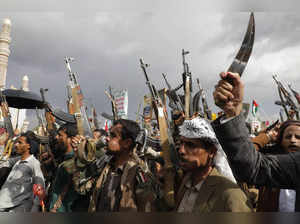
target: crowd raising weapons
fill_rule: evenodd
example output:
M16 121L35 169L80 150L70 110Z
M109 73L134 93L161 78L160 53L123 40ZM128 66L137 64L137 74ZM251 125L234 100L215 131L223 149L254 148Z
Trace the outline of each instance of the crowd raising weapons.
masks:
M299 120L299 108L294 101L293 102L292 96L284 86L280 80L279 82L277 75L273 75L272 77L277 85L277 87L281 103L281 105L283 108L285 112L288 119L294 119L294 115L296 115L297 120ZM290 111L292 112L291 114L287 108L287 106L290 107Z
M173 164L171 160L171 150L175 149L173 140L169 131L170 131L167 119L166 118L166 112L163 107L163 104L155 89L154 85L149 80L146 69L150 64L144 64L143 59L140 59L140 64L144 74L148 88L152 97L154 108L158 122L160 134L160 141L163 154L165 173L165 177L164 196L167 203L169 207L174 207L175 203L174 194L174 179Z
M0 149L0 196L4 195L1 186L10 184L10 177L2 183L5 176L2 172L3 165L17 164L9 169L17 170L18 153L28 161L20 166L33 163L37 173L41 170L43 178L30 177L34 183L29 198L37 198L40 211L64 212L71 211L172 211L180 212L209 211L245 211L237 209L245 208L251 210L256 204L248 205L248 196L236 184L242 185L233 175L228 160L220 143L223 139L217 139L215 128L222 120L217 120L207 96L208 88L201 79L191 72L186 55L192 56L190 52L182 48L181 53L183 72L176 77L172 76L172 80L181 80L176 88L169 83L171 75L162 74L166 87L158 91L149 77L149 65L139 58L140 66L144 75L149 94L143 99L151 101L151 113L140 116L141 102L138 107L136 122L123 118L120 111L118 94L109 86L104 92L110 101L112 114L100 113L103 118L111 121L110 127L101 128L95 105L91 106L91 115L89 119L82 91L76 75L71 69L71 63L75 60L69 56L64 58L69 80L67 87L67 112L53 107L44 97L48 89L40 88L40 100L29 107L36 110L36 117L41 131L36 130L20 134L14 132L9 111L12 101L0 90L1 108L5 131L8 135ZM300 97L297 91L289 84L287 89L275 74L273 78L277 86L280 100L274 103L282 107L277 120L258 133L268 140L263 149L267 151L278 143L272 140L271 133L278 130L280 123L295 122L298 126ZM234 77L241 77L247 65L253 49L255 33L254 13L251 13L246 32L241 45L227 72L240 74L229 78L225 78L219 82L226 82L235 88ZM0 197L0 211L14 211L15 207L4 207ZM216 105L221 108L231 100L217 101L214 95ZM229 196L231 192L241 190L232 202ZM34 160L28 156L28 150L40 162L38 167ZM45 109L44 115L37 109ZM226 201L226 207L221 203L222 199ZM221 170L219 174L215 174L217 168ZM219 186L221 194L216 194ZM232 208L237 201L239 206ZM218 117L227 113L223 111ZM22 96L20 102L27 97ZM230 191L225 190L230 185ZM215 193L217 199L212 199ZM225 182L218 182L221 178ZM168 95L168 108L166 101ZM253 143L257 140L255 135ZM282 115L285 111L286 118ZM213 188L213 193L208 193Z
M70 82L70 86L72 90L72 101L74 108L74 113L76 120L79 132L81 135L85 135L92 136L90 124L88 121L86 111L83 102L83 95L75 74L71 70L70 64L74 59L69 57L65 57L66 68L67 68L69 76Z

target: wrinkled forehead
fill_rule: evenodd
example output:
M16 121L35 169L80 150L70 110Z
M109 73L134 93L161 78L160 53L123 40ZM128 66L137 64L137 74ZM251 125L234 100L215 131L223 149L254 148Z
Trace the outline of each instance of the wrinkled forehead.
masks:
M300 126L298 125L292 125L288 126L284 131L284 134L300 134Z

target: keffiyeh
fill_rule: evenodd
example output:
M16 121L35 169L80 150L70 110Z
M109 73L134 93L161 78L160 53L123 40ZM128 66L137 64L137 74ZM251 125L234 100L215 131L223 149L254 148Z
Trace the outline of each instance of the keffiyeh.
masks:
M226 154L224 152L221 146L209 121L205 119L198 117L195 118L191 120L185 120L183 124L179 127L180 135L186 138L198 139L202 139L202 140L213 144L217 149L216 156L215 154L214 160L214 164L219 173L220 173L235 183L236 183L236 181L232 173L232 171L228 163Z

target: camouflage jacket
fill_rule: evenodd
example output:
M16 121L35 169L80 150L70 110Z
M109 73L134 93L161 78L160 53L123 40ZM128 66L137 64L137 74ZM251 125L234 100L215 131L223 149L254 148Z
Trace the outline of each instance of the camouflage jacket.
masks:
M137 158L131 158L124 166L120 184L121 194L119 204L119 211L137 211L150 212L155 210L155 202L158 196L157 185L153 180L150 173L143 170L145 170L141 161ZM96 212L98 203L99 197L103 188L108 175L112 168L111 163L107 163L101 171L97 179L95 179L89 207L89 212Z
M67 153L64 157L64 160L58 167L53 185L53 189L51 193L50 205L50 209L48 209L52 212L71 212L71 208L72 204L76 199L78 195L75 191L73 186L72 179L75 167L74 158L74 152L69 152L71 153Z

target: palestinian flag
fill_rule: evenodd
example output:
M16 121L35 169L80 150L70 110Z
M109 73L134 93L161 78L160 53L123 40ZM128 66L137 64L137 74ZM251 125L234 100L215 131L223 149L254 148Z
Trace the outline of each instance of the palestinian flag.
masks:
M252 113L255 118L258 109L258 105L255 100L253 100L252 105Z

